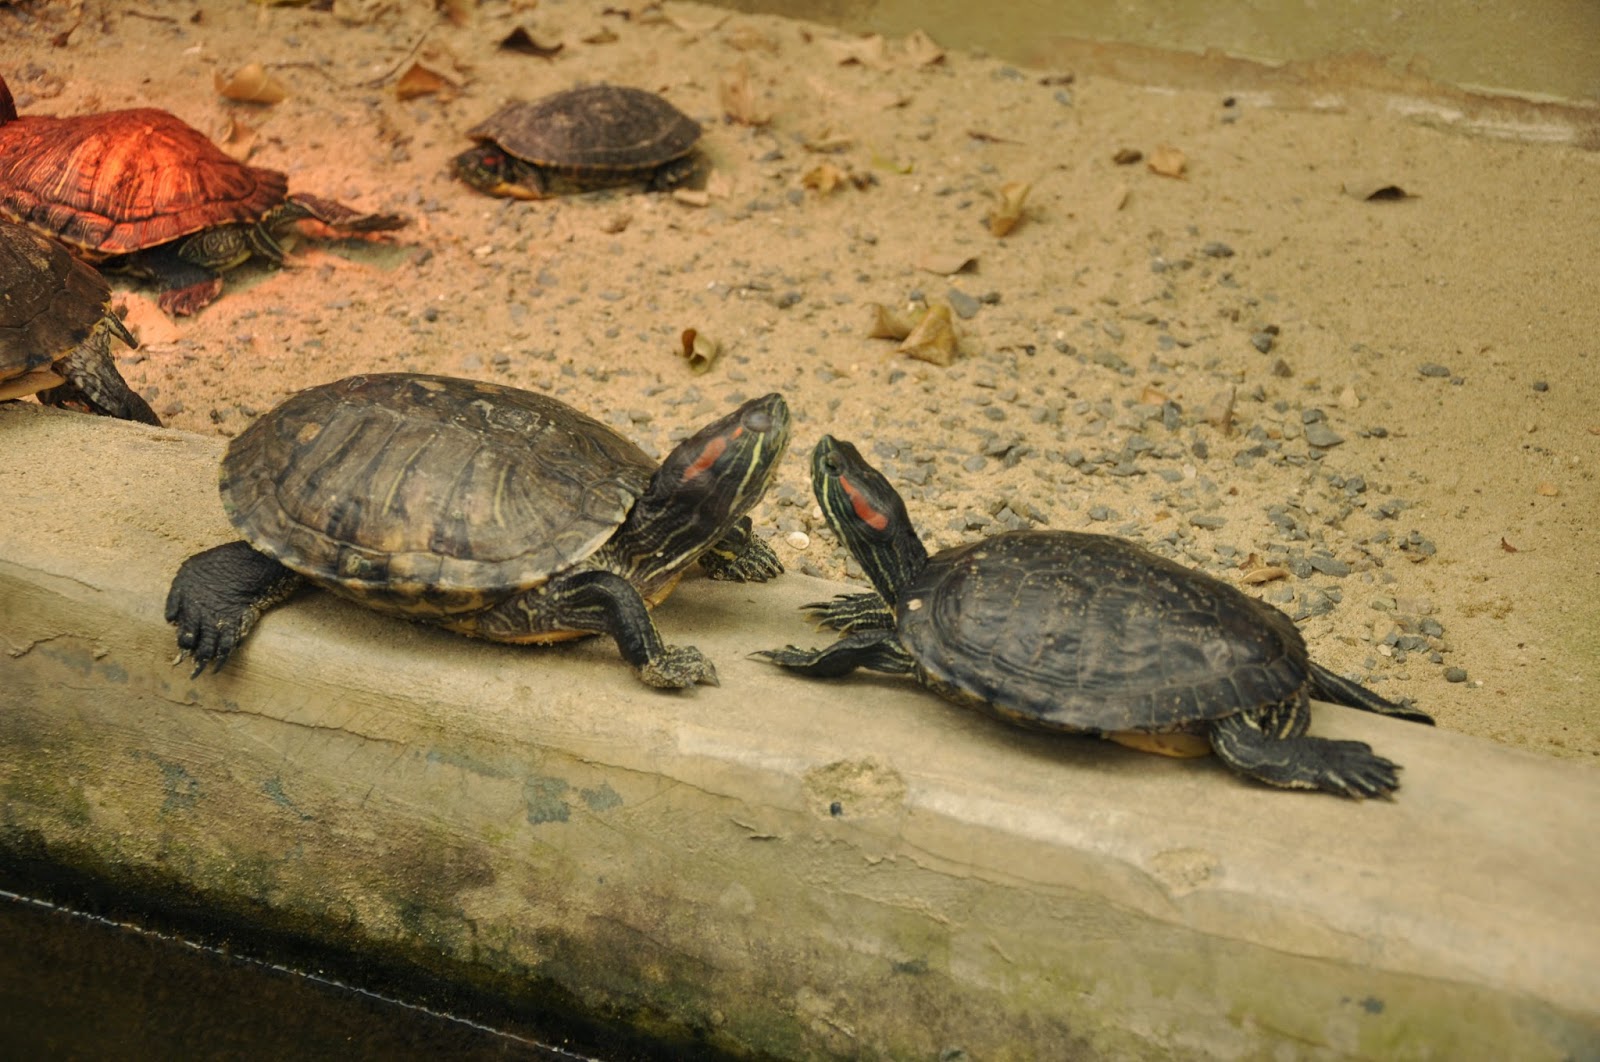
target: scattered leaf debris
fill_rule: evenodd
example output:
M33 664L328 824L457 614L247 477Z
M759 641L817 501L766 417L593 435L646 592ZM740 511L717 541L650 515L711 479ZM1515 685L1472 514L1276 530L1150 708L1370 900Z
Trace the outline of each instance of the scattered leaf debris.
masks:
M278 103L287 98L288 94L287 88L259 62L252 62L240 68L230 77L224 78L220 72L214 73L213 77L216 91L225 98L236 101L270 105Z
M1152 150L1147 162L1148 170L1158 175L1174 178L1183 178L1187 167L1187 158L1183 151L1171 145L1163 145Z
M1031 182L1013 181L1003 184L999 189L997 194L998 204L987 220L989 231L994 237L1004 237L1014 230L1021 220L1024 214L1026 200L1031 190Z

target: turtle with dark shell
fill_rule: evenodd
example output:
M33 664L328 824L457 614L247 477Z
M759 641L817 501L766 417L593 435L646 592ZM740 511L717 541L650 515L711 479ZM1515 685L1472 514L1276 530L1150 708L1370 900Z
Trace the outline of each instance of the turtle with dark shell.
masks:
M223 272L255 256L280 264L286 254L280 240L295 222L310 219L345 235L393 230L407 223L398 215L366 213L314 195L288 192L285 174L233 160L199 131L169 112L149 107L63 117L18 114L9 91L0 80L0 215L67 244L76 254L111 271L126 272L158 283L161 308L175 315L194 314L221 294Z
M823 437L812 457L813 487L828 523L868 574L876 593L847 595L805 607L825 625L845 633L820 651L789 647L757 654L800 675L835 678L858 668L909 675L950 700L1026 726L1109 736L1137 747L1183 755L1212 750L1235 772L1276 787L1320 790L1355 798L1387 796L1398 787L1398 767L1362 742L1309 737L1310 697L1426 724L1430 716L1392 702L1312 661L1298 629L1285 614L1222 582L1111 536L1057 531L1014 531L928 556L896 491L849 443Z
M457 156L452 163L456 175L470 186L491 195L527 199L633 183L655 190L667 189L690 178L696 165L692 154L702 132L699 125L660 95L636 88L599 84L562 91L532 102L512 101L466 133L481 143Z
M48 405L80 405L102 415L160 425L157 416L141 396L131 390L118 371L109 346L114 337L135 348L139 344L111 308L109 286L93 268L75 258L64 246L10 222L0 220L0 401L35 394Z
M717 683L715 667L696 648L664 645L649 613L696 560L713 577L761 582L783 570L774 551L753 533L747 513L762 497L788 441L790 419L779 394L752 399L682 441L660 465L612 429L551 397L510 387L441 376L397 373L358 376L301 391L256 420L230 444L221 467L223 509L244 538L194 555L183 563L171 586L165 611L198 675L208 662L220 667L263 613L308 583L377 610L497 642L528 643L608 633L644 683L665 689Z

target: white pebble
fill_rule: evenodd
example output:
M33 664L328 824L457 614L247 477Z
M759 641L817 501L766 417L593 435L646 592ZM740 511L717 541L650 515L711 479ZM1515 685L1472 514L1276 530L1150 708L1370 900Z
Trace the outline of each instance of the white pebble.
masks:
M790 533L786 536L786 540L789 545L796 550L802 551L808 548L810 542L810 538L806 533L799 531L795 531Z

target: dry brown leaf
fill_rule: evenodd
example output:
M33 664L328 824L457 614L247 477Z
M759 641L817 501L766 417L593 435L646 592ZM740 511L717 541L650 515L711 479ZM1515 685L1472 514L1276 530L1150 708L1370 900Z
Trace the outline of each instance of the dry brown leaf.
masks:
M1542 481L1536 485L1535 492L1541 496L1548 497L1557 497L1560 493L1559 487L1554 483L1547 481Z
M706 191L680 187L673 190L671 194L674 201L691 207L708 207L711 201L710 196Z
M1378 177L1360 176L1342 182L1341 189L1345 195L1356 200L1374 202L1405 200L1412 197L1402 187L1395 183Z
M600 229L607 234L617 234L626 230L632 220L631 214L624 212L619 212L608 216L601 224Z
M904 55L913 65L926 66L941 63L945 57L945 51L923 30L917 28L903 42Z
M395 94L399 100L408 100L441 92L446 88L455 86L446 77L414 61L409 68L397 79L395 86Z
M1143 159L1143 153L1138 148L1124 147L1117 150L1112 157L1113 163L1117 165L1129 165L1137 163Z
M219 94L230 100L268 105L275 104L287 98L288 92L285 86L258 62L252 62L241 68L228 78L224 78L220 72L214 73L214 86Z
M1161 145L1152 151L1146 164L1150 171L1159 175L1175 178L1183 178L1187 165L1187 158L1183 151L1170 145Z
M960 349L950 308L946 303L934 303L898 348L897 352L944 367L951 365Z
M907 310L895 309L876 302L868 304L873 314L873 320L868 333L870 338L905 340L927 312L926 308L920 306Z
M1229 387L1220 392L1209 401L1201 415L1201 419L1215 427L1226 435L1231 435L1233 430L1233 420L1236 389Z
M1247 584L1255 585L1286 578L1291 574L1288 569L1278 566L1259 566L1246 571L1240 576L1240 581Z
M808 151L821 154L834 154L849 150L856 143L852 137L841 134L835 134L830 130L824 130L817 135L806 139L803 143L803 147Z
M825 46L835 57L838 65L860 65L883 70L887 65L887 42L880 34L872 34L867 36L846 40L825 41Z
M821 195L829 195L845 182L848 176L846 172L829 161L824 161L802 174L801 183L803 187L815 190Z
M947 276L976 271L978 263L977 257L961 252L948 252L930 251L922 256L915 264L916 268L943 276Z
M518 26L499 42L498 47L504 50L551 60L563 50L564 42L558 42L552 45L544 45L535 40L525 28Z
M239 161L246 161L252 152L257 136L256 129L235 117L231 117L227 129L220 142L221 149L232 158Z
M1031 182L1013 181L1002 185L998 191L998 203L995 209L988 217L988 228L994 237L1004 237L1012 231L1023 217L1026 199L1031 189Z
M682 355L687 361L691 370L697 373L703 373L709 370L721 352L721 345L718 341L706 336L693 328L683 330L680 338Z
M1154 386L1146 385L1140 396L1140 403L1146 405L1162 405L1171 400L1169 396Z
M1500 547L1504 552L1511 553L1515 553L1520 552L1518 548L1512 545L1503 537L1500 538Z
M723 39L729 45L739 51L761 51L776 55L780 50L777 40L747 25L740 25L728 32Z
M752 81L749 63L742 58L722 80L719 87L721 104L727 118L739 124L755 127L765 126L771 122L773 116L771 111L758 103Z

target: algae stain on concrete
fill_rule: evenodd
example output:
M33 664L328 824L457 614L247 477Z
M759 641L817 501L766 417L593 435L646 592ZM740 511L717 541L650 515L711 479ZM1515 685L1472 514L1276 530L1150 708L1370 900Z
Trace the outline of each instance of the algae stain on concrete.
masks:
M164 798L160 811L164 815L176 810L188 810L194 808L198 802L201 791L199 780L193 776L180 764L163 759L150 753L136 751L133 758L147 760L155 764L161 773Z
M314 817L304 811L288 796L283 787L281 777L275 776L265 780L262 784L262 791L276 804L295 814L301 821L311 821Z
M623 801L620 795L606 782L602 782L598 787L580 789L579 794L588 808L592 811L599 812L609 811L621 806Z
M535 826L552 822L567 822L570 818L570 808L564 796L571 787L565 779L534 774L528 777L523 786L523 796L528 822Z

